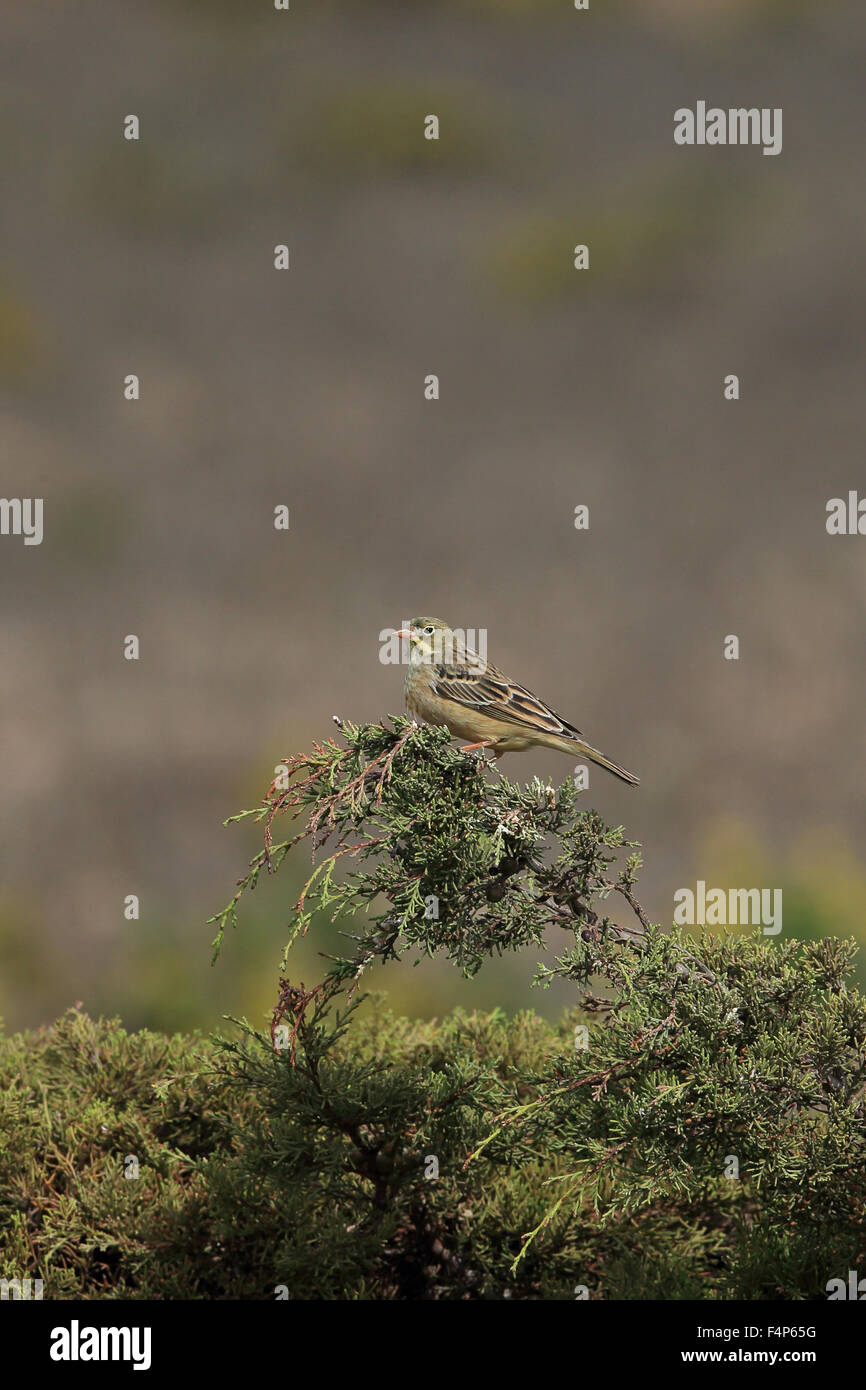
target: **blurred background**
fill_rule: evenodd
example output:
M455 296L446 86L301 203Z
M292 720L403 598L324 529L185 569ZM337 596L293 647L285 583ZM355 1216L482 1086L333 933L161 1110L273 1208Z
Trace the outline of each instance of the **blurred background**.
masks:
M826 535L826 500L866 486L863 458L866 9L854 0L593 0L586 14L562 0L295 0L286 14L262 0L75 0L50 7L8 6L1 17L4 200L0 279L3 495L45 497L44 544L1 538L0 1010L9 1029L46 1022L75 999L135 1026L212 1029L226 1011L259 1020L271 1009L290 906L308 869L306 850L254 894L213 970L207 917L225 903L260 837L254 826L221 827L224 817L259 801L280 758L332 733L332 713L360 722L402 710L402 670L379 662L379 631L421 612L489 632L489 655L643 779L637 792L595 772L587 801L645 847L640 897L652 918L669 923L678 886L782 887L785 936L866 935L865 538ZM530 990L534 957L492 964L469 984L439 961L371 976L398 1009L431 1017L458 1004L558 1011L563 999ZM784 152L674 146L673 111L697 103L784 108ZM504 759L508 776L568 776L562 756L536 752ZM313 982L329 937L315 932L298 948L292 977ZM572 269L574 244L590 245L590 271ZM421 138L426 113L440 116L439 143ZM741 377L740 402L722 397L727 373ZM139 635L141 660L123 660L124 636ZM723 660L725 635L740 636L740 661ZM277 243L290 246L291 270L272 268ZM140 141L122 139L127 113L141 119ZM141 400L124 400L126 374L140 375ZM440 376L441 400L424 400L427 374ZM124 920L126 895L140 896L140 921ZM590 530L574 530L576 505L590 506ZM291 508L290 531L272 526L278 504Z

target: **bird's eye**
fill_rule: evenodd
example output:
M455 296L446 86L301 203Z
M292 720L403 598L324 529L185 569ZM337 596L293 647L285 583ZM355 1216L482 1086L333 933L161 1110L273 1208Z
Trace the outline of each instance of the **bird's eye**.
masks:
M434 632L434 628L432 625L428 625L425 629L425 633L428 635L432 635Z

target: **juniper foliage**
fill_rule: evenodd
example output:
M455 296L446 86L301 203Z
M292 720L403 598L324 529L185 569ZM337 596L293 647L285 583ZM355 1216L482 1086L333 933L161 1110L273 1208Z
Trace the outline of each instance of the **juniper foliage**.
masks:
M862 1255L866 1209L866 1003L849 981L855 945L837 940L780 943L758 936L690 937L649 924L633 891L640 862L635 846L580 803L576 783L519 785L450 746L447 733L397 719L393 727L340 725L345 741L317 745L310 755L288 759L285 785L274 784L255 814L265 822L265 844L219 921L221 932L263 867L276 871L293 845L307 837L319 859L293 911L289 942L325 908L338 920L360 919L353 953L334 959L324 979L310 991L283 979L273 1027L290 1020L290 1066L310 1069L311 1038L319 1069L328 1053L318 1028L338 995L353 994L366 967L409 951L446 954L469 976L494 954L541 946L550 931L567 934L561 954L538 970L538 984L561 978L574 986L582 1017L573 1046L485 1087L483 1136L466 1121L467 1172L481 1160L515 1172L546 1163L549 1198L539 1222L523 1230L511 1274L556 1221L579 1219L590 1209L601 1227L652 1213L677 1213L687 1249L708 1229L749 1253L744 1266L758 1271L744 1297L776 1292L766 1261L777 1262L800 1295L824 1286L833 1262ZM304 818L301 831L275 845L273 825L285 815ZM610 915L612 898L629 914L624 924ZM387 1142L402 1148L399 1125Z
M46 1297L465 1299L826 1298L828 1281L866 1264L866 1003L850 982L852 942L779 942L760 936L692 937L648 923L635 894L637 848L581 805L576 786L518 785L450 746L446 734L395 720L394 727L341 725L341 737L291 760L253 815L264 824L265 842L218 921L217 943L263 871L278 872L294 845L309 840L316 863L289 921L289 943L329 913L346 927L350 944L309 987L282 974L270 1031L240 1021L229 1039L166 1039L72 1012L49 1029L0 1042L0 1278L43 1277ZM558 978L574 989L575 1003L556 1027L532 1015L460 1013L429 1023L396 1018L374 999L361 1011L360 983L374 962L443 952L470 977L495 953L539 947L552 934L561 945L536 972L541 987ZM275 830L297 816L284 840Z

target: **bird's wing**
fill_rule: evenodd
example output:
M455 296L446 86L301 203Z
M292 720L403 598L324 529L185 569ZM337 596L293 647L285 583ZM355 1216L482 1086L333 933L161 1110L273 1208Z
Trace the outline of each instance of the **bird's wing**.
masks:
M564 721L528 690L505 677L498 669L488 663L484 666L441 664L434 668L433 688L438 695L465 707L512 724L539 732L568 737L581 737L580 731Z

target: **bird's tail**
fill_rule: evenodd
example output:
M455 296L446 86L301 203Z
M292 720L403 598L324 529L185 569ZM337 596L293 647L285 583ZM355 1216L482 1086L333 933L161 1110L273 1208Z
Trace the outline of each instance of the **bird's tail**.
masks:
M562 750L571 753L580 753L591 761L607 770L628 784L634 786L639 785L639 778L614 762L598 750L579 738L568 739L563 738L560 743Z

